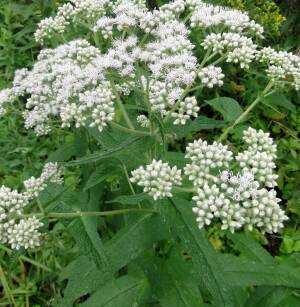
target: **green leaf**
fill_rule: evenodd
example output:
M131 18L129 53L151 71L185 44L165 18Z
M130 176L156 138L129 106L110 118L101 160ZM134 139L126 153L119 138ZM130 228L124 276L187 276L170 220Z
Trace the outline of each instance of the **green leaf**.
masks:
M139 256L147 250L152 248L154 243L160 240L168 238L168 235L158 216L147 214L137 220L133 223L122 228L117 233L111 240L104 244L103 250L109 261L109 270L104 266L98 267L94 261L95 257L91 257L90 252L95 253L94 250L99 243L102 248L102 243L97 242L95 238L87 238L86 230L74 228L72 232L79 243L82 239L81 247L87 247L87 256L81 257L71 264L62 274L61 279L70 279L64 292L64 298L58 298L59 306L71 306L75 300L98 289L106 282L113 279L114 274ZM88 233L92 230L91 236L95 236L94 229L86 229ZM92 242L87 244L85 240L91 240Z
M282 93L276 92L262 98L264 103L268 104L271 106L278 106L286 109L292 112L296 112L296 106L285 96Z
M245 305L245 307L274 307L293 306L297 306L300 302L299 297L298 300L298 304L296 305L290 304L288 303L293 295L293 293L291 289L283 287L271 287L263 286L261 287L257 287L247 301ZM284 304L287 303L287 305Z
M119 144L109 149L101 151L102 152L95 153L84 157L67 163L68 166L81 165L99 161L113 156L121 151L125 149L128 149L128 146L132 145L134 143L142 139L143 139L143 137L139 137L133 136L134 137L129 137Z
M74 301L79 298L94 291L113 278L109 272L103 272L97 268L95 263L91 261L87 256L81 256L69 264L61 273L60 280L68 279L68 283L66 288L64 290L64 297L56 297L55 301L54 306L58 307L73 306Z
M112 282L107 283L94 294L85 302L79 305L85 307L124 307L141 306L140 303L141 299L149 286L147 279L143 276L139 277L127 275L126 276L110 281Z
M73 156L76 154L76 148L74 144L67 144L63 145L58 149L49 155L47 161L52 162L63 162L68 160Z
M292 270L282 266L283 265L272 265L254 261L247 260L242 258L231 255L219 255L219 260L223 265L223 269L227 279L229 280L232 285L242 287L262 285L277 286L283 286L296 288L300 288L300 279L299 275Z
M248 237L244 234L233 234L229 232L228 232L227 236L234 242L237 249L244 255L248 258L252 260L253 260L267 264L274 264L276 263L272 256L253 239Z
M213 129L220 128L224 127L225 124L224 121L212 119L205 116L200 116L196 118L197 119L187 121L187 122L185 126L181 126L173 125L172 123L172 126L167 128L167 133L175 133L177 137L178 138L182 138L186 136L190 133L197 132L203 130Z
M214 99L206 101L209 105L213 107L214 109L222 114L225 121L228 122L232 122L238 118L242 113L243 111L238 102L235 100L231 98L227 97L219 97Z
M154 294L157 296L161 307L178 306L182 307L199 306L204 306L203 300L199 291L193 268L192 262L186 259L179 253L181 251L176 251L176 254L173 252L169 260L159 258L153 259L153 257L147 259L147 272L149 276Z
M104 160L102 165L97 166L97 167L95 171L91 174L86 183L83 189L83 191L86 191L92 188L96 185L104 181L107 177L112 175L116 173L117 167L111 163L107 161Z
M234 306L234 298L233 298L230 285L224 276L221 264L218 262L217 255L207 238L205 231L199 229L197 225L195 217L192 211L192 207L191 203L185 200L177 198L173 198L172 201L179 213L177 221L170 221L170 223L174 224L175 230L181 240L183 245L192 257L192 260L201 286L201 290L205 291L211 301L217 306Z
M77 218L74 222L70 224L68 228L71 233L75 239L83 254L87 255L89 257L95 262L98 268L112 272L110 259L107 255L104 246L97 229L98 223L98 217L92 217L82 216L84 217ZM99 211L100 208L99 203L99 197L101 197L102 192L100 187L96 187L91 193L86 193L86 201L82 201L81 206L81 211Z
M140 255L144 251L152 247L154 243L160 240L167 239L169 235L168 234L164 226L161 222L159 217L154 215L150 215L146 214L134 223L124 227L124 228L117 232L113 239L108 242L105 246L107 250L108 257L112 260L113 266L116 271Z

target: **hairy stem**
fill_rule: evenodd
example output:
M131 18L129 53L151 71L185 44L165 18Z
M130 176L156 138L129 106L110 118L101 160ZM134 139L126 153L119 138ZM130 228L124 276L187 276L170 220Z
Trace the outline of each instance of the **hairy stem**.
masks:
M259 102L263 97L267 96L268 92L269 92L273 85L273 83L271 80L263 91L262 94L257 97L248 107L234 122L232 125L225 129L225 130L221 135L217 141L219 142L224 141L227 137L230 131L238 124L243 121L246 117Z

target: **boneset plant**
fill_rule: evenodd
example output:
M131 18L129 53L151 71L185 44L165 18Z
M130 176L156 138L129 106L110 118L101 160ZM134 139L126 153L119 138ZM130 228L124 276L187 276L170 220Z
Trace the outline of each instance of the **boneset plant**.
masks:
M23 114L26 128L34 130L40 139L60 128L74 130L80 147L45 165L40 178L30 178L24 182L24 193L2 186L0 197L0 241L16 249L37 247L43 243L43 236L39 231L43 220L63 218L79 219L83 222L79 231L86 232L84 245L77 237L69 220L64 222L87 257L103 274L100 284L115 278L115 273L140 254L150 249L145 255L157 256L157 249L162 249L167 259L166 245L171 243L177 248L175 237L179 237L183 247L192 255L193 262L200 275L201 291L193 287L193 296L186 299L199 303L205 301L220 306L232 306L236 304L232 289L223 279L226 271L209 245L204 230L194 229L196 222L199 229L214 227L231 231L256 230L270 234L280 232L288 218L276 192L276 146L268 132L248 127L245 123L256 106L275 92L300 90L300 58L291 53L263 46L263 28L248 17L246 13L193 0L175 0L151 12L144 1L73 0L59 7L57 15L41 21L35 34L36 40L44 47L32 68L16 71L12 88L0 91L0 111L3 116L15 108L14 101L25 101ZM252 93L253 100L247 102L243 110L234 99L220 96L222 88L238 75L245 79L256 78L263 87L257 92ZM72 191L80 204L59 202L65 191L58 188L56 184L61 184L62 166L66 168L81 166L80 186ZM105 244L98 238L104 227L99 224L99 216L125 215L123 222L112 223L117 238ZM194 142L187 142L185 137L202 129L223 128L221 135L213 129L208 141L194 134ZM87 282L89 286L75 293L68 292L62 301L70 303L80 296L97 290ZM43 204L39 198L47 188L49 181L51 186L61 192ZM242 128L244 132L238 134L244 144L226 144L227 137ZM113 248L131 252L121 262L113 257ZM145 231L142 242L128 242L126 231L141 240L135 232ZM249 280L245 279L241 286L272 284L272 278L257 283ZM300 281L294 276L280 285L293 287ZM215 119L214 110L222 113L224 120ZM177 153L175 143L186 149ZM117 203L122 205L121 209L111 208ZM126 244L121 240L125 231ZM57 200L61 206L52 206ZM158 248L150 248L155 243Z

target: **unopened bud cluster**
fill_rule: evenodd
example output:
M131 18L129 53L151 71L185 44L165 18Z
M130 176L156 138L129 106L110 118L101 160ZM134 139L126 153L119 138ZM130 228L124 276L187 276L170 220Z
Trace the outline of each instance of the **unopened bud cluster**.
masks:
M276 184L277 175L272 173L275 167L276 147L269 135L261 130L257 131L251 127L244 131L243 139L246 145L246 149L239 153L233 160L233 154L226 145L215 143L208 145L206 141L198 140L188 145L186 157L193 162L185 166L185 173L196 188L196 195L192 198L197 205L193 210L197 217L197 221L200 228L210 224L214 221L220 222L223 230L228 229L233 232L240 228L245 227L251 230L256 227L262 230L262 232L275 233L279 231L283 226L283 222L288 219L284 212L279 205L280 199L276 197L276 192L273 188ZM232 162L238 163L238 171L229 171Z
M131 182L135 183L140 186L143 187L143 191L147 193L152 196L154 200L160 199L166 197L172 197L172 188L176 185L181 185L181 170L178 170L176 166L172 167L166 162L162 162L161 160L153 160L150 164L145 167L142 166L132 172Z
M32 177L25 181L24 182L25 189L22 193L4 186L0 186L0 244L9 244L14 249L26 248L25 249L38 247L40 244L40 240L41 234L39 230L43 225L38 218L34 216L28 217L24 216L24 211L31 201L35 199L43 189L45 189L48 183L51 182L59 184L63 184L62 173L62 169L55 163L49 163L45 164L41 176L38 178Z
M299 56L293 54L293 53L285 51L277 51L269 47L265 47L259 51L256 56L257 60L263 64L268 65L266 71L269 77L275 84L283 86L287 83L291 84L292 87L298 92L300 88L300 60Z
M144 128L146 128L150 127L150 120L146 117L148 116L142 115L138 115L137 117L137 121L138 125L139 125Z
M218 67L211 65L201 69L198 74L202 84L207 87L209 88L213 88L215 86L221 86L224 84L223 80L225 76L222 72L222 71L221 67Z

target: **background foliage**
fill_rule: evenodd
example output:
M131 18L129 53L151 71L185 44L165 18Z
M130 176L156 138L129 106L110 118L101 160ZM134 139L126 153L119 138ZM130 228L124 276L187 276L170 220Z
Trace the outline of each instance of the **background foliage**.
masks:
M39 251L22 254L0 246L0 259L1 305L32 306L71 306L79 302L84 306L204 306L208 300L219 306L226 306L234 302L239 306L298 306L300 294L291 288L300 288L298 279L300 264L300 233L299 229L300 208L299 137L300 127L299 94L294 93L289 96L276 95L262 103L252 115L251 126L271 131L279 147L278 167L280 196L290 212L291 219L282 236L264 236L252 233L248 236L232 235L212 229L208 234L211 244L204 244L203 232L198 231L188 202L181 199L154 204L163 216L164 224L159 223L156 217L151 215L116 218L106 221L93 218L81 218L74 221L67 220L61 223L50 219L47 226L53 230L46 236L44 245ZM21 115L15 109L11 115L0 121L0 183L16 188L23 179L39 172L45 160L67 160L72 157L80 158L89 152L84 132L79 130L76 136L60 131L49 137L37 138L29 131L24 129ZM41 194L40 203L62 211L91 210L97 207L100 195L104 198L115 199L113 204L102 203L101 211L107 207L120 208L124 205L141 203L147 207L148 199L120 196L130 194L122 163L96 163L100 161L108 162L106 155L96 157L94 163L86 165L84 158L76 164L85 165L82 174L77 165L73 164L68 171L67 191L54 185ZM60 2L52 0L20 1L0 0L0 86L4 87L12 80L14 70L21 67L30 67L39 49L33 37L37 22L54 12ZM249 11L252 18L263 24L266 30L268 44L297 52L300 41L299 25L300 1L234 0L224 0L216 2ZM109 155L124 161L130 152L139 156L141 142L147 145L147 139L132 139L122 144L123 135L114 134L115 142L106 133L94 139L91 146L101 146L116 149ZM231 96L241 103L250 98L250 94L261 88L256 80L237 80L225 87L222 96ZM215 122L208 122L202 127L191 127L190 132L185 135L185 142L197 137L213 139L216 135L203 129L220 127L220 114L215 112ZM73 190L74 184L81 184L84 190L79 197ZM241 133L237 129L232 137L237 143ZM249 299L245 299L240 286L247 288ZM180 155L171 157L175 164L180 165ZM173 147L180 151L184 144L174 142ZM226 269L223 276L219 270L220 262ZM230 286L223 283L223 277L230 281ZM195 281L201 284L201 291L195 286ZM149 283L154 286L149 297ZM157 1L149 1L149 5L155 6ZM109 188L102 188L104 180ZM190 258L197 259L193 265ZM216 255L215 250L223 252Z

